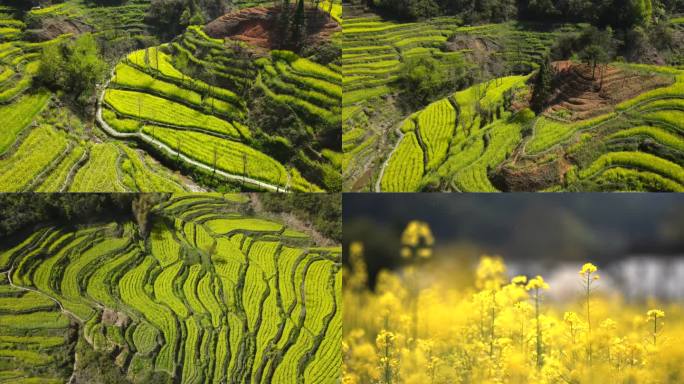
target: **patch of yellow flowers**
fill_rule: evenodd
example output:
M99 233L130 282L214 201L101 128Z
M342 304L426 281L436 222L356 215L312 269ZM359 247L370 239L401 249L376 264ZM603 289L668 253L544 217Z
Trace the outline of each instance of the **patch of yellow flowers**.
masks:
M474 286L463 287L456 281L430 280L415 292L405 281L406 273L381 271L374 290L366 288L367 278L362 246L357 243L351 247L349 268L345 270L344 299L343 384L361 384L508 383L684 383L684 311L681 305L670 304L667 309L668 324L664 324L665 310L650 308L658 304L629 305L619 296L606 296L597 288L598 268L587 262L579 272L582 291L572 303L553 303L543 297L550 287L540 275L530 279L524 276L506 278L506 266L500 257L482 256L474 275ZM413 253L417 248L431 246L434 241L428 231L416 224L403 244ZM411 254L417 261L423 259L419 254Z

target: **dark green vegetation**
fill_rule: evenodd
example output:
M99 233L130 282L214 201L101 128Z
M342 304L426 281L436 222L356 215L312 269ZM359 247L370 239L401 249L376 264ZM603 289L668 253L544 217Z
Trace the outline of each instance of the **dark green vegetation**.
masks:
M33 212L34 219L24 219L23 230L3 239L0 248L0 337L4 346L3 357L13 359L14 365L0 365L3 377L36 377L27 382L67 383L70 379L74 382L189 383L332 383L339 377L341 364L340 249L332 240L310 238L305 221L285 225L280 221L281 213L271 213L246 194L206 194L100 196L46 197ZM2 218L28 205L23 195L11 195L2 198ZM310 200L311 206L299 205L299 209L308 212L331 203ZM83 204L79 211L66 216L80 200ZM91 209L94 214L86 220L82 212ZM106 207L119 207L116 215Z
M341 216L342 212L341 195L337 194L314 195L310 194L302 195L289 195L284 197L272 194L262 194L259 198L263 205L264 209L271 212L286 213L290 213L294 215L302 221L311 223L314 228L326 237L337 241L341 241L342 233Z
M57 44L47 46L43 51L40 58L40 65L36 80L53 89L57 89L61 92L67 93L79 103L86 106L95 90L95 85L103 78L106 68L106 64L99 56L99 51L96 40L91 34L84 34L73 40L66 40Z
M69 0L62 2L0 2L0 149L0 190L53 192L218 190L333 191L341 189L340 119L341 85L339 54L332 41L339 27L329 14L339 12L339 5L333 2L279 3L274 6L240 9L251 4L209 0ZM35 149L44 141L52 143L43 152ZM255 32L250 29L253 22L261 23Z
M344 190L360 191L580 191L589 190L680 191L684 186L681 103L684 98L681 88L684 35L681 18L684 6L680 1L573 2L481 1L469 2L429 0L377 1L366 2L353 1L345 6L344 31L342 40L344 84L343 111Z

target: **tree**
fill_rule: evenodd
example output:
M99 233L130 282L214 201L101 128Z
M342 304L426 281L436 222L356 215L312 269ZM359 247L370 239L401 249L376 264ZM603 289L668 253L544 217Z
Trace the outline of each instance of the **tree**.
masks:
M632 0L631 3L633 11L633 19L632 21L633 25L649 25L651 21L652 13L653 12L651 0Z
M146 239L149 232L150 215L152 208L159 200L159 195L151 193L141 193L132 201L132 209L135 219L138 224L139 235L140 235L142 239Z
M153 27L157 35L163 38L170 38L179 34L183 29L182 23L180 22L182 14L188 22L191 15L183 15L187 9L186 0L152 0L150 7L146 16L146 22Z
M63 42L56 45L46 47L41 55L39 71L37 76L38 80L48 87L61 90L82 105L86 105L94 98L96 85L104 76L106 69L106 64L100 56L99 48L95 39L91 33L81 34L77 39Z
M293 19L291 29L291 39L292 45L296 46L300 46L302 42L303 31L304 33L305 23L304 0L298 0L297 7Z
M552 92L552 84L554 75L554 71L548 54L544 59L540 64L540 66L535 78L531 103L532 110L540 114L545 108Z
M411 95L412 99L423 105L437 94L445 81L444 73L441 69L437 60L431 57L419 57L417 58L410 58L406 60L399 74L399 83L403 89Z
M580 52L580 58L588 64L592 66L592 79L595 79L595 75L597 64L608 62L608 56L605 51L598 44L593 44L588 46Z

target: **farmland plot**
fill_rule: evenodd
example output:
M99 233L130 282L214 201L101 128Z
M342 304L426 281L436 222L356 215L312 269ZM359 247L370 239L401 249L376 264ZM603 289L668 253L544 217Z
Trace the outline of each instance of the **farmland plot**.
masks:
M44 228L10 246L2 247L0 260L6 270L0 278L0 342L7 346L0 356L12 356L21 363L1 374L20 376L30 366L41 366L47 382L67 382L72 365L57 364L74 358L63 330L70 326L82 333L83 341L97 351L114 356L124 350L129 359L115 359L129 378L136 383L145 372L167 375L176 383L224 382L237 383L333 383L339 378L341 365L340 248L318 248L308 236L273 219L243 215L246 198L240 195L198 194L175 194L152 208L154 215L150 236L142 241L133 223L89 224L79 228Z

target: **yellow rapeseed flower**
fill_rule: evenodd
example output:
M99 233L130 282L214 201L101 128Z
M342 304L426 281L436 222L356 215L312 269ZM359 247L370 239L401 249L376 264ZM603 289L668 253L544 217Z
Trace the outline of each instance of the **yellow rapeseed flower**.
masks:
M420 246L418 245L432 246L434 243L434 239L432 233L428 224L424 222L414 220L409 223L404 231L402 235L402 245L413 247Z
M665 315L664 311L656 309L652 309L647 312L648 320L651 320L659 318L665 317Z
M580 275L584 275L593 273L597 271L597 267L594 264L590 263L585 263L579 272Z
M582 322L581 321L581 320L577 314L577 313L570 311L564 313L564 321L568 324L574 327Z
M525 285L527 282L527 277L523 275L518 275L520 276L515 276L511 281L512 284L517 285Z
M543 277L542 277L538 275L534 278L529 280L529 281L525 288L528 290L537 289L541 289L545 290L550 288L548 284L544 281Z
M424 222L414 220L409 223L403 233L401 239L402 247L400 254L402 258L409 259L413 257L422 258L430 258L432 255L432 247L434 244L434 238L428 224Z
M352 255L361 257L363 255L364 247L362 242L357 241L350 243L350 254Z
M384 330L383 330L377 335L376 340L376 344L378 349L382 350L388 347L390 348L392 347L394 343L395 337L394 333Z

